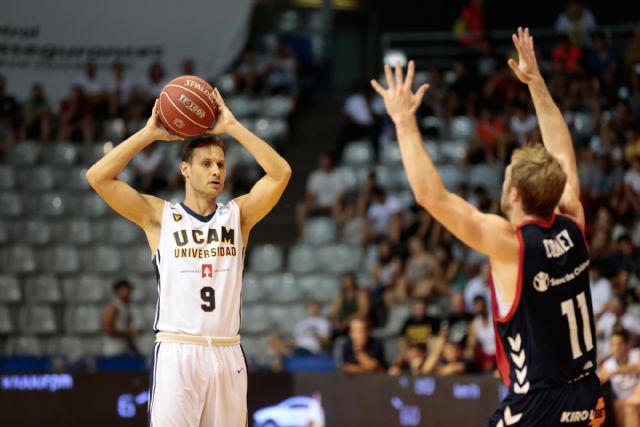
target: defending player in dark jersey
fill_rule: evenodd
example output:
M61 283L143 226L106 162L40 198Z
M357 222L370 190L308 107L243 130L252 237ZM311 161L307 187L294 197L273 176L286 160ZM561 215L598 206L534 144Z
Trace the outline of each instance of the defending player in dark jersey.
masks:
M417 201L458 238L474 249L489 256L492 272L492 301L497 341L498 366L509 392L486 426L600 426L604 421L604 402L596 373L596 357L593 316L588 276L589 256L583 234L584 212L580 202L576 162L569 131L561 113L551 97L537 66L532 39L528 30L519 28L512 38L520 58L508 63L520 81L528 85L538 117L544 144L528 145L516 150L506 171L502 190L501 207L506 217L483 213L458 196L447 191L424 146L414 115L429 85L423 85L413 94L414 63L410 61L406 79L398 63L393 76L390 66L385 67L387 90L375 81L370 82L384 100L387 111L394 122L406 172Z

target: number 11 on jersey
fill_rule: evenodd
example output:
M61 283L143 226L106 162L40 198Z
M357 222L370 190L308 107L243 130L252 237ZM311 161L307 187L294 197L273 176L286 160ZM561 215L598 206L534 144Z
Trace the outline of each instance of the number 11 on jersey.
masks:
M576 359L583 355L579 341L578 327L576 318L575 307L573 299L567 299L561 303L562 314L567 317L570 334L570 339L573 358ZM584 292L577 295L578 306L580 310L582 319L584 345L587 352L593 349L594 345L589 316L587 301Z

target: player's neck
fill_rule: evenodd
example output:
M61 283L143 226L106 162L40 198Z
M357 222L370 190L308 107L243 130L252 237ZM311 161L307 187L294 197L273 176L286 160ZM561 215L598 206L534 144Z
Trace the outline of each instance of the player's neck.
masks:
M517 226L524 222L533 221L545 221L549 219L543 218L542 217L525 213L520 206L514 206L509 216L509 220L512 225Z
M216 198L198 197L188 193L187 191L183 204L189 208L192 211L200 215L205 216L212 214L216 209Z

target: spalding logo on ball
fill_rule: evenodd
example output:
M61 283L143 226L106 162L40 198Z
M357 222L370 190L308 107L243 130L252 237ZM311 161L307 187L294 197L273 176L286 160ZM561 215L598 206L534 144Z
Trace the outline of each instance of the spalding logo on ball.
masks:
M211 128L215 122L219 111L213 95L213 87L204 80L196 76L180 76L169 82L162 90L159 100L159 116L166 129L182 137L189 137L199 135Z

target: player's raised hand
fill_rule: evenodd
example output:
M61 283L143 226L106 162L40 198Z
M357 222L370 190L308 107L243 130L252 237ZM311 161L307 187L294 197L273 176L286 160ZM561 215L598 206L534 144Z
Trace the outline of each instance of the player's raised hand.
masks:
M517 34L512 34L512 39L515 47L518 53L518 63L513 59L508 59L508 64L519 80L523 83L527 84L532 81L541 77L535 54L533 38L529 33L529 29L527 28L518 27Z
M213 128L207 131L207 133L212 134L219 134L226 133L228 128L233 124L236 123L236 118L232 113L226 106L222 97L217 88L214 88L213 95L219 111L215 124Z
M169 133L164 126L160 120L158 113L158 101L156 98L152 111L152 113L145 126L145 130L147 130L154 141L182 141L185 139L183 137Z
M393 76L390 65L385 65L385 72L388 89L384 89L376 80L371 80L371 85L378 94L383 97L385 106L387 112L394 122L406 117L412 117L422 102L424 95L429 88L429 84L423 84L414 94L412 89L415 67L414 62L410 61L408 67L407 76L403 79L403 72L399 60L395 67L395 72Z

